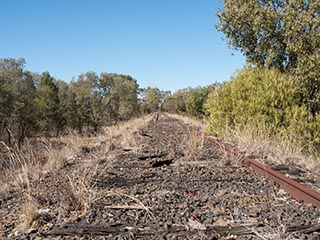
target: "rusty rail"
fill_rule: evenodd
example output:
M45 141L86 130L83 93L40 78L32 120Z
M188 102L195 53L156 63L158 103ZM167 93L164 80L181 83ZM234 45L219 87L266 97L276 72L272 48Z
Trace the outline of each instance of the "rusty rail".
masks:
M282 189L298 201L301 202L312 204L318 208L320 208L320 194L314 190L307 186L300 183L274 170L267 166L257 162L253 160L232 148L223 143L219 140L210 136L206 136L206 140L220 148L238 159L244 166L249 167L258 173L278 183Z

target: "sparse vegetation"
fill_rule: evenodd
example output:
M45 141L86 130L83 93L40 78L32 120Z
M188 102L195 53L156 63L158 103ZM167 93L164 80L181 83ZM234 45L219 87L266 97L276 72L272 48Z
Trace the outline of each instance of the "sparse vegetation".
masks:
M205 138L204 137L204 133L201 133L195 130L196 129L189 128L188 131L188 133L186 137L184 145L185 145L185 153L184 153L188 161L194 161L199 154L200 154L204 147Z
M59 206L67 212L70 217L83 215L89 210L92 203L107 194L97 190L94 181L94 177L104 169L98 169L101 161L109 161L104 164L105 168L114 160L113 155L113 151L117 151L117 149L130 148L134 149L134 142L131 142L131 135L151 120L151 115L144 118L134 119L132 121L120 123L114 126L109 126L104 128L101 134L91 137L86 137L75 134L72 134L62 137L47 139L38 139L33 143L29 139L21 149L7 146L3 141L2 143L4 150L1 157L8 161L1 161L1 178L2 182L0 190L0 195L6 195L12 189L18 187L25 197L21 208L20 219L20 223L17 227L17 231L23 231L37 226L39 218L41 218L41 209L49 206L44 206L39 203L40 195L46 194L47 190L55 193L60 200ZM83 154L90 154L91 149L95 149L100 153L91 154L83 165L79 165L77 169L67 172L65 176L61 176L61 169L70 164L79 164L77 157ZM51 189L47 189L42 186L43 179L49 176L56 176L57 180L63 177L64 181L61 186L54 184Z

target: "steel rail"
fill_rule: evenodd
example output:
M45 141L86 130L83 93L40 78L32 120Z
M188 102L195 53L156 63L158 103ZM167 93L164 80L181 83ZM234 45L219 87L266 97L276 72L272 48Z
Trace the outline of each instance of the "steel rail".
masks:
M308 204L312 204L318 208L320 208L320 194L311 188L292 179L279 172L276 171L271 168L252 159L237 151L231 147L228 146L219 140L215 138L210 136L205 136L206 140L216 146L235 157L236 157L239 162L244 166L248 167L267 178L272 180L279 184L281 189L285 191L299 202L303 202Z

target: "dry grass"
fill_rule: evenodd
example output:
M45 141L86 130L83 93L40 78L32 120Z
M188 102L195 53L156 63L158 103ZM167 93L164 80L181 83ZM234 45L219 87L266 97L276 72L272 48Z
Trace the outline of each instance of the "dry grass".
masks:
M99 171L103 170L112 164L113 157L118 149L130 148L135 149L135 143L132 137L134 133L144 126L151 120L152 116L146 116L126 122L123 122L114 126L105 127L99 135L92 137L84 137L74 134L57 138L45 139L38 139L32 143L28 140L22 148L12 148L1 142L3 151L3 156L6 161L1 161L7 165L0 165L1 174L0 179L2 183L0 187L0 194L6 195L10 189L17 187L22 193L26 197L21 204L19 231L23 231L37 226L39 217L39 210L41 207L32 196L37 196L37 191L53 191L53 189L38 189L37 184L46 174L50 173L58 176L60 173L60 169L64 167L66 162L73 161L75 164L78 158L88 149L85 159L73 170L65 176L67 181L63 190L60 185L58 191L62 196L57 196L61 201L60 207L72 215L81 215L87 212L95 201L106 196L96 188L93 179ZM138 200L130 207L139 208L149 211ZM101 158L109 160L101 165Z
M148 207L144 204L140 200L136 198L126 194L120 191L109 191L105 194L104 198L106 199L109 197L114 197L114 196L118 197L122 200L123 204L119 205L105 205L104 208L108 209L127 209L144 210L152 220L155 220L155 217L151 211L149 207Z
M182 152L184 153L186 160L191 161L195 161L197 156L204 148L205 138L204 134L205 124L204 122L198 119L194 119L186 116L183 116L175 114L165 113L168 117L176 119L184 123L187 127L187 134L182 144L178 143L182 145Z
M46 160L43 169L47 171L53 172L59 170L63 166L67 159L71 157L80 152L81 148L88 145L88 141L84 138L75 134L74 135L70 135L54 139L51 139L51 141L44 139L43 142L43 147L42 154Z
M5 192L13 186L18 186L22 189L28 188L29 184L32 179L37 179L39 176L39 161L35 156L34 152L27 141L25 148L18 150L16 148L7 146L4 142L0 142L0 143L6 150L4 158L1 162L2 162L1 170L2 182L0 189L1 193Z
M134 148L135 144L132 137L134 133L147 124L150 120L152 116L146 116L146 117L134 119L127 122L123 122L113 126L104 127L102 132L98 136L90 138L81 138L81 146L78 146L78 150L84 147L91 149L103 146L102 152L100 156L91 156L92 158L96 158L97 161L92 160L92 164L89 164L80 176L71 175L67 176L69 181L70 190L69 195L69 202L72 202L72 209L84 215L90 208L91 204L105 196L105 195L97 190L93 179L97 175L99 171L103 171L107 168L112 165L115 158L117 149L123 149ZM102 166L100 166L102 157L106 159ZM69 137L68 141L70 141Z
M21 224L16 228L22 230L37 227L39 218L40 218L39 207L34 201L27 201L22 207L21 215L20 216L20 220Z
M106 150L107 153L111 148L111 150L115 147L130 148L128 149L135 147L135 144L133 138L132 140L132 135L140 129L147 125L151 120L152 118L151 114L140 118L133 119L127 122L123 122L113 126L103 128L103 133L98 137L100 142L108 142Z
M106 154L111 151L116 147L128 148L134 146L134 143L130 136L140 128L144 126L151 119L151 115L146 117L137 119L121 123L115 126L105 127L102 133L94 137L82 137L76 134L74 134L57 138L45 139L38 139L37 142L32 144L31 141L27 140L25 145L21 148L7 146L4 142L0 142L0 143L6 151L2 156L5 160L0 162L1 177L2 183L13 185L18 185L22 188L25 188L31 180L37 180L41 179L42 175L48 172L56 172L62 167L67 160L73 157L80 152L84 148L90 149L99 146L102 142L106 142L105 152ZM1 186L1 190L5 190L6 186Z
M194 130L195 129L188 128L188 133L185 140L184 141L183 145L184 147L184 155L185 155L187 160L192 161L196 160L197 154L198 156L200 152L203 151L204 147L205 137L203 131L202 133Z
M309 147L307 152L307 148L304 143L298 140L282 134L275 136L271 136L262 126L258 127L248 126L244 128L237 128L234 130L226 129L224 133L224 140L231 143L235 144L239 150L250 156L264 161L271 162L276 164L299 165L310 170L319 169L319 154L315 151L311 151Z
M277 164L285 164L290 165L292 164L299 165L310 170L320 170L319 153L315 150L310 149L310 146L296 138L284 134L280 134L277 136L271 136L263 126L251 126L249 125L245 127L239 127L234 130L229 129L225 129L223 136L224 141L233 145L235 145L238 150L252 157L257 158L260 160L271 162ZM180 120L188 126L191 126L204 132L206 128L206 123L203 121L184 116L173 114L166 114L170 117ZM189 132L189 142L186 143L189 149L187 154L192 158L194 157L194 153L199 150L197 146L201 146L201 140L195 138L192 133ZM237 163L237 158L235 163Z
M181 121L188 126L191 126L198 129L199 130L204 131L206 126L206 124L204 120L202 120L185 116L176 114L166 113L164 114L171 118L177 119Z
M257 239L268 240L272 239L283 240L289 240L298 239L291 233L286 232L286 228L283 224L279 223L279 227L275 228L270 228L272 227L266 228L263 229L265 230L258 230L260 229L245 227L249 230L252 231L253 234L259 238Z

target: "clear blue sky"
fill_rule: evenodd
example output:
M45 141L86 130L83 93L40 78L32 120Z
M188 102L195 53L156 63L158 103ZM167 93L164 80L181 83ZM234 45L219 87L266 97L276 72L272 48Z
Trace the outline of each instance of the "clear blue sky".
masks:
M241 54L229 49L221 33L217 32L214 26L218 20L215 15L217 8L222 6L217 0L51 0L1 0L0 17L0 58L17 58L22 57L26 59L26 69L31 71L40 73L47 71L56 78L69 82L73 78L86 71L117 73L129 74L136 79L141 87L151 86L173 91L190 86L195 87L228 80L235 71L243 66L245 59Z

